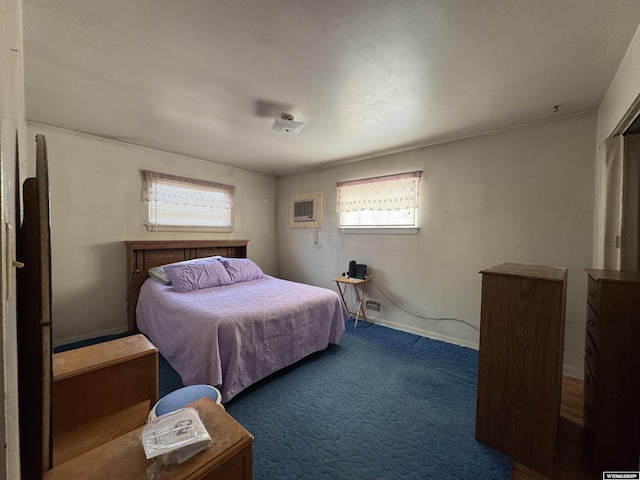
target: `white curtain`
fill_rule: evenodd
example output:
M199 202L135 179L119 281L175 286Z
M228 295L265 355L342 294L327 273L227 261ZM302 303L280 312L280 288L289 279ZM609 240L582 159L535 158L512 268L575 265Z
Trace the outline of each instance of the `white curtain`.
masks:
M144 170L145 199L149 202L149 225L215 227L231 227L231 219L235 186L208 181L177 176Z
M337 182L337 212L350 212L368 210L374 210L378 211L412 209L418 206L419 187L422 171L404 173L347 181Z

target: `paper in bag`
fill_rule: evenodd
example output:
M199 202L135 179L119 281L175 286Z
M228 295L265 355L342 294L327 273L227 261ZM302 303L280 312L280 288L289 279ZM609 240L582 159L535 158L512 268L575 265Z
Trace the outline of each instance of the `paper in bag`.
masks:
M142 429L141 438L147 460L160 456L165 464L181 463L211 445L211 438L200 418L197 409L190 407L186 407L155 418Z

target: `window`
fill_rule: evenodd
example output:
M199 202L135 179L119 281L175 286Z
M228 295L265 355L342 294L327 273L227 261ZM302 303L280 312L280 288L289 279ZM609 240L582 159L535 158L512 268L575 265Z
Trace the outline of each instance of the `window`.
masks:
M415 171L406 173L341 182L337 183L337 209L340 215L340 228L347 233L357 227L359 233L374 233L417 233L417 216L419 189L422 171Z
M232 225L233 200L235 187L219 183L176 176L144 170L145 199L148 203L148 219L147 230L152 231L190 231L203 229L213 231L231 231Z

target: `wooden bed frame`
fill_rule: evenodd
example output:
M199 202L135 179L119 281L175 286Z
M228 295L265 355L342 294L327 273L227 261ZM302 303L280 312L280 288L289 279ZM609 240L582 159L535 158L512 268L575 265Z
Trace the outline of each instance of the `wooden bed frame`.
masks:
M127 241L127 293L128 331L138 333L136 322L136 307L140 289L148 275L147 270L152 267L187 260L218 255L233 258L246 258L248 240L163 240L159 241Z

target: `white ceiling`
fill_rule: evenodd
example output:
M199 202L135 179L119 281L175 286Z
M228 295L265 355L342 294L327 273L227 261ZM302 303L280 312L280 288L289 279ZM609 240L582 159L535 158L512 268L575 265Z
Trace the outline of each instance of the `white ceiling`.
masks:
M28 120L196 158L279 175L314 169L322 166L440 142L598 108L640 22L639 0L187 0L23 0L25 91ZM272 131L273 116L288 113L308 123L299 135Z

